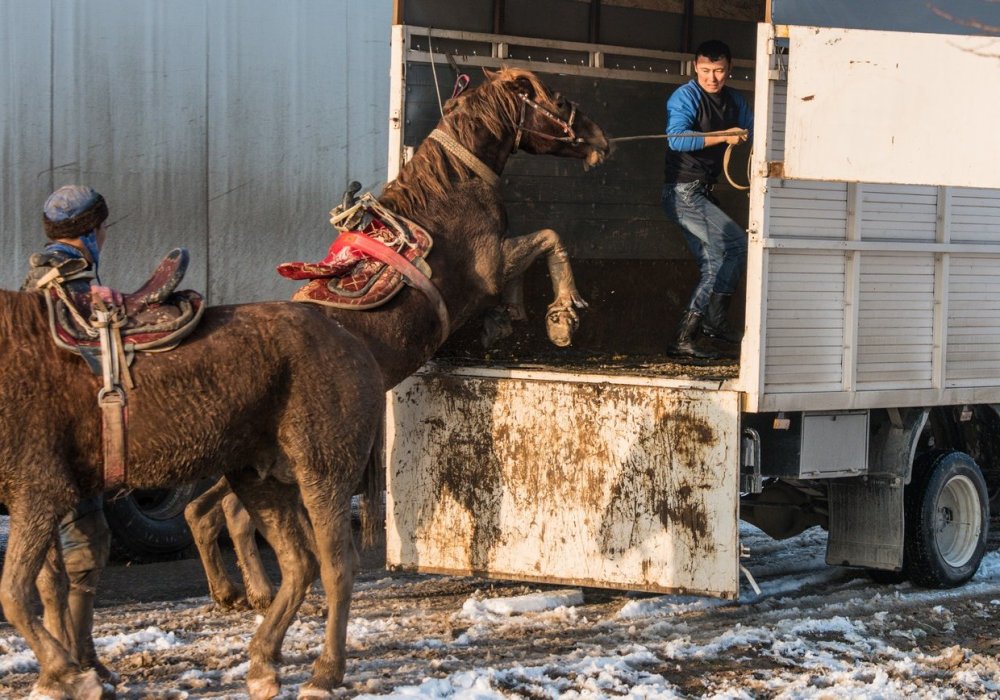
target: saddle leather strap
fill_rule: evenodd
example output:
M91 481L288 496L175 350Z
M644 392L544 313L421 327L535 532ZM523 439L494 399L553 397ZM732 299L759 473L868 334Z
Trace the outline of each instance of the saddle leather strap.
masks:
M334 242L331 250L335 253L347 246L353 247L390 266L402 275L412 285L425 294L432 304L438 317L441 329L441 340L442 344L450 336L450 320L446 305L439 291L431 282L429 278L410 262L390 247L358 232L343 232Z
M127 475L127 401L125 392L119 383L119 378L124 375L126 387L134 387L127 365L120 330L127 320L123 307L106 306L99 296L95 296L94 324L99 334L101 347L102 381L103 385L98 395L98 402L102 416L102 438L104 461L104 490L115 490L126 485Z
M127 482L127 403L123 389L117 388L110 392L101 391L98 400L102 415L102 442L104 458L104 491L116 490L125 486Z
M499 184L499 177L493 170L466 148L459 143L451 136L439 129L434 129L428 137L434 140L472 170L491 186L496 188Z

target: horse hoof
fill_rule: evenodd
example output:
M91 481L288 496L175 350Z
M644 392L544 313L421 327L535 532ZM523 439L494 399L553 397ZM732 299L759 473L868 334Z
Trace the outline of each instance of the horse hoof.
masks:
M101 682L113 686L117 686L120 681L120 677L119 674L113 671L100 662L95 660L91 665L92 668L96 673Z
M95 671L91 670L74 674L56 687L40 682L36 684L29 695L29 700L101 700L104 695L104 687Z
M247 597L242 590L235 588L224 593L217 593L212 592L212 599L217 609L223 612L236 611L246 611L250 609L251 605Z
M249 696L250 700L270 700L278 695L280 691L280 684L276 678L257 678L253 679L249 679L247 683Z
M101 700L105 697L105 688L96 670L90 669L79 674L73 683L73 688L72 697L76 700Z
M301 699L308 698L332 698L334 693L320 688L312 687L307 685L300 688L297 698Z
M273 600L273 593L269 591L263 594L260 593L248 592L247 598L249 606L254 610L259 612L263 612L267 610Z
M570 311L565 309L552 309L546 316L546 326L547 334L551 342L558 347L566 347L571 345L573 335L578 327L578 321L574 314Z
M60 690L49 687L46 687L36 684L29 695L27 700L72 700L68 695Z

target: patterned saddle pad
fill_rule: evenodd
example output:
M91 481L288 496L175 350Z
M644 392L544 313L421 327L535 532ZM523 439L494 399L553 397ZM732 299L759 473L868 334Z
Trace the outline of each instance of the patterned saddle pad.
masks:
M389 301L404 285L404 276L389 265L347 245L342 247L335 239L324 259L316 263L296 262L283 263L276 268L281 275L291 279L309 280L292 296L292 300L314 302L336 307L360 310L375 308ZM424 260L433 244L430 234L418 224L393 214L380 205L370 194L365 194L352 211L345 212L335 209L331 220L341 233L359 233L384 244L402 256L430 278L431 270ZM345 220L348 225L340 226L340 222Z

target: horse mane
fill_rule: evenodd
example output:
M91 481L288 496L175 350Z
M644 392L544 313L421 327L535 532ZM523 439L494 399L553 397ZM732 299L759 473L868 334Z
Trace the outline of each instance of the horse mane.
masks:
M515 84L521 80L530 85L533 98L542 104L551 105L552 99L547 90L532 72L514 68L503 68L494 73L487 73L487 81L449 101L443 106L444 116L439 123L447 121L452 137L470 149L482 138L482 128L499 140L516 125L521 105ZM404 213L424 208L430 198L443 198L456 182L464 182L474 178L474 173L434 140L426 139L418 148L411 160L402 167L396 179L386 185L381 195L392 208Z

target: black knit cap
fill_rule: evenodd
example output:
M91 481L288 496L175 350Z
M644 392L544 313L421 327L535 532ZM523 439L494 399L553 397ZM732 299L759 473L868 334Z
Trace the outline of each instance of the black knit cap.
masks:
M78 185L66 185L58 189L49 196L43 208L43 226L48 239L71 239L84 236L96 229L108 218L109 213L107 205L103 197L90 187Z

